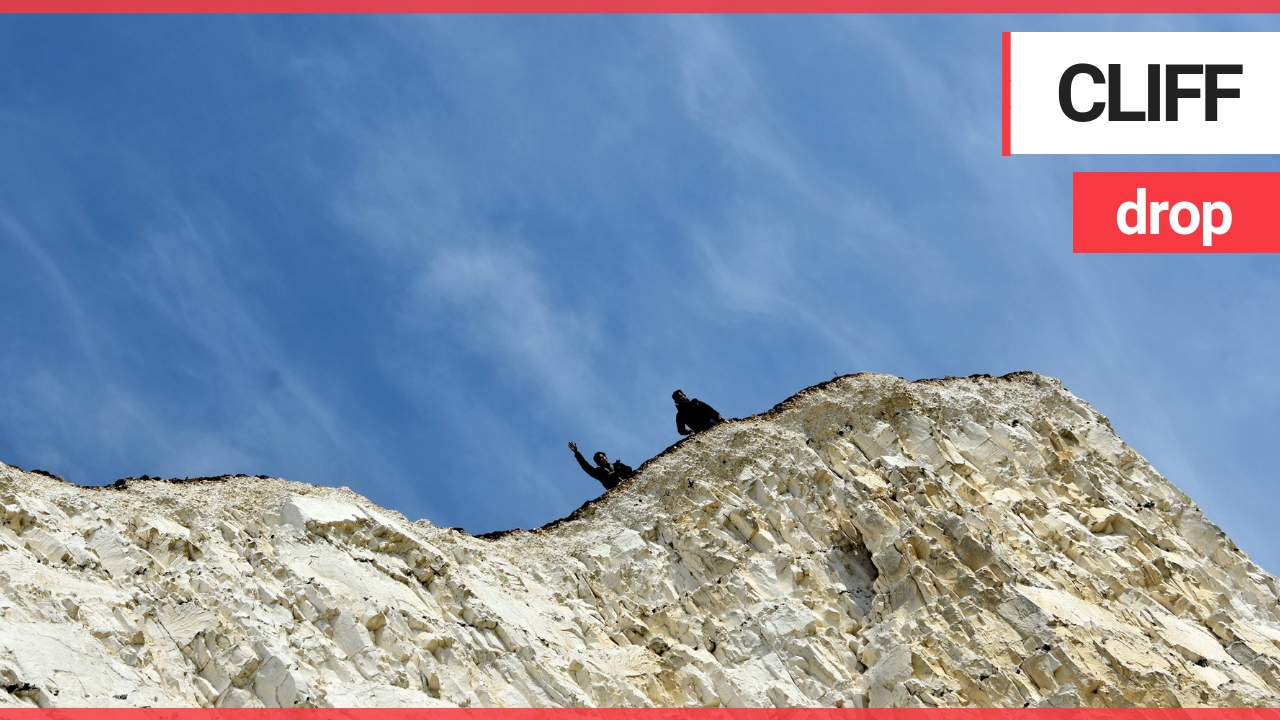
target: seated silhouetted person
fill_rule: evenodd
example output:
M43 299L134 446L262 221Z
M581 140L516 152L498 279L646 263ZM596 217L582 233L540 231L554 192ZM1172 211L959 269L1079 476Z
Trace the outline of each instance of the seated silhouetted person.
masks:
M672 396L677 408L676 422L678 432L682 435L689 435L704 431L726 420L713 408L700 400L687 398L681 390L676 390Z
M596 466L590 466L580 452L575 442L570 441L568 445L583 470L601 483L606 490L612 489L625 480L635 475L633 469L620 461L610 462L605 453L599 451L593 456Z

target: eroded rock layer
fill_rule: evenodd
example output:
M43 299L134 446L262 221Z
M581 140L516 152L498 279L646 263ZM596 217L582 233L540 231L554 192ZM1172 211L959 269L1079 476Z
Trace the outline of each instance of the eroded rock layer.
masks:
M863 373L808 389L764 415L719 426L649 461L635 479L551 527L484 539L406 519L346 490L249 477L190 483L130 481L124 489L85 489L0 464L0 686L0 703L51 706L982 706L1275 705L1280 691L1278 580L1252 563L1191 501L1115 435L1106 419L1047 377L1020 375L916 382Z

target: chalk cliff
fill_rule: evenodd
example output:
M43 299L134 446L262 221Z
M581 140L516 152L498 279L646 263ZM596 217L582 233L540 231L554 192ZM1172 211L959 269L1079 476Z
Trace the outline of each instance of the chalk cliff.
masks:
M993 706L1268 705L1280 704L1280 584L1236 547L1188 498L1117 437L1105 418L1049 378L1023 374L914 382L863 373L805 390L763 415L722 425L648 461L636 478L550 527L483 538L406 519L347 490L243 476L184 483L133 479L109 489L86 489L0 464L0 704L55 706Z

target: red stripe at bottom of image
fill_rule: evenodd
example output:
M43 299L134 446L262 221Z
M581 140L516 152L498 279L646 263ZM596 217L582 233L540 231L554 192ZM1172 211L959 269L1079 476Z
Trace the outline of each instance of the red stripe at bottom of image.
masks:
M20 709L0 709L0 720L35 720L45 718L49 720L423 720L428 718L439 720L1280 720L1280 709L1157 709L1153 708L1093 709L1032 708L1004 709L956 708L876 709L726 709L722 708L674 709L478 709L467 708L429 709L249 709L119 708L97 709L82 708Z

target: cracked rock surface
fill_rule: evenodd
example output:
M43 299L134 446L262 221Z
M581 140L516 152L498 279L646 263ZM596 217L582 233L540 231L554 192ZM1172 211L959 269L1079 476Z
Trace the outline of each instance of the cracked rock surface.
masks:
M685 441L645 464L636 478L547 528L476 538L382 509L348 490L241 476L187 483L132 479L122 488L83 488L0 464L0 705L289 707L296 706L1259 706L1280 704L1280 583L1248 558L1183 494L1115 435L1107 420L1049 377L1021 374L914 382L864 373L805 390L764 415L728 423Z

